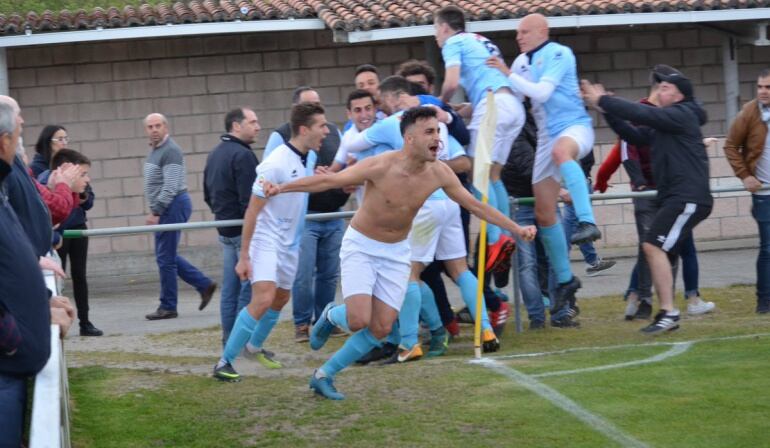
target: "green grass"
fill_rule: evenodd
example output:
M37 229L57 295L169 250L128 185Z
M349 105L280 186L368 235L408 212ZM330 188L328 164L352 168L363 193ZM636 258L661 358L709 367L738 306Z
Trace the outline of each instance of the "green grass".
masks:
M142 369L148 364L164 364L162 356L138 353L77 353L79 368L70 369L70 385L74 411L73 440L75 447L222 446L354 446L391 447L414 446L442 447L455 446L599 447L616 445L600 433L506 377L466 361L472 351L468 326L463 331L467 335L451 346L449 356L397 366L352 368L337 377L337 387L349 396L344 402L329 402L313 396L307 389L308 372L343 342L336 338L319 354L308 354L305 347L291 342L291 325L279 324L268 345L291 365L279 375L252 374L237 384L220 383L204 375L168 373L165 368ZM698 342L683 354L657 363L596 372L547 377L538 379L649 446L742 447L766 446L770 427L770 336L757 338ZM642 323L621 320L623 305L617 298L588 299L581 304L583 328L576 330L550 329L516 335L508 327L502 354L527 353L583 347L704 339L728 335L770 333L770 319L753 314L753 287L744 286L703 291L705 297L718 303L717 315L685 320L681 331L653 339L637 334ZM504 364L527 374L592 367L648 358L668 350L671 346L645 346L600 350L580 351L529 358L501 359ZM219 341L216 329L151 336L152 343L210 350ZM166 364L178 371L197 363L209 368L216 360L189 356L164 358ZM121 365L129 368L110 368L103 365Z

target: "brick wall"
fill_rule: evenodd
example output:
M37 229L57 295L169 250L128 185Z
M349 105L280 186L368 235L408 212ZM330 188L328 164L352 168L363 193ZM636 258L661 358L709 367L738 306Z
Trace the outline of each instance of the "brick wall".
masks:
M328 31L126 41L13 49L8 51L10 93L20 101L26 122L24 136L27 147L31 149L43 125L54 123L67 126L74 147L93 159L92 177L97 199L89 215L91 228L143 224L146 208L142 194L141 166L148 149L140 120L153 110L169 116L172 135L185 151L188 186L194 203L193 222L212 218L202 199L202 172L207 154L222 133L224 113L233 106L246 105L255 108L263 128L257 147L262 148L271 129L286 121L292 89L303 83L317 87L333 121L345 121L343 100L351 88L353 67L363 63L375 63L386 76L405 58L424 58L431 39L360 45L333 44ZM575 48L583 76L604 83L618 94L634 98L645 95L648 67L658 62L678 66L695 81L697 94L703 101L712 121L703 128L708 135L725 134L721 57L721 35L704 28L660 27L637 27L607 31L558 31L557 39ZM755 234L746 197L719 198L712 218L698 229L699 238L721 238ZM596 212L603 227L606 245L625 245L634 243L633 214L630 205L617 202L597 205ZM769 48L742 47L739 54L742 99L751 99L755 73L770 59ZM150 252L150 235L91 239L91 253ZM715 184L734 182L719 149L711 147L713 177ZM214 231L184 233L183 245L204 246L215 243ZM597 122L597 156L603 158L613 137L602 121ZM509 60L517 54L512 32L490 35L500 45ZM621 172L613 180L621 191L626 180Z

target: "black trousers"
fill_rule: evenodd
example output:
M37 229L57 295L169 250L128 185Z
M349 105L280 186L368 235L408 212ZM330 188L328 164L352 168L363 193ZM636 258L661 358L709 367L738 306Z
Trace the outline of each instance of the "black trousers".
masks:
M81 326L89 322L89 314L88 287L86 273L87 267L88 237L74 238L63 239L63 244L57 251L62 261L62 266L66 271L68 258L70 262L69 274L72 280L74 297L77 310L78 319ZM72 228L80 230L88 228L84 225Z

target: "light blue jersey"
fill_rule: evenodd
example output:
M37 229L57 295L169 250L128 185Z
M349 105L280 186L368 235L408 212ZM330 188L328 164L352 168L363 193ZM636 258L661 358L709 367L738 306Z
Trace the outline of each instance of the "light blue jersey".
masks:
M537 103L533 101L533 112L538 121L538 128L547 130L549 137L554 137L571 126L575 125L592 126L592 121L586 110L580 94L575 55L570 48L554 42L549 42L531 54L527 53L519 55L513 65L514 72L535 83L545 81L554 85L555 89L549 98L543 103Z
M460 66L460 82L475 107L485 96L486 92L489 88L494 92L504 87L511 87L507 77L498 70L487 66L485 61L491 56L502 57L499 48L492 42L483 36L474 33L460 32L447 39L442 49L442 54L446 68Z

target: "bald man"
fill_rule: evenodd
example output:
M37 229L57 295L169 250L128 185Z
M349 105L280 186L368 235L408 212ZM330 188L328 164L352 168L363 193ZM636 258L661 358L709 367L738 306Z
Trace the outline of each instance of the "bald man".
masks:
M192 210L191 200L187 193L185 169L182 150L169 135L168 121L162 114L153 113L144 118L144 127L149 140L150 152L144 164L144 192L150 211L146 220L147 225L181 223L189 221ZM161 292L160 305L155 312L145 315L148 320L177 318L177 275L199 292L201 299L199 310L205 309L218 285L207 277L194 266L177 254L178 245L181 233L177 231L155 233L155 253L160 275Z
M530 98L539 133L532 180L535 199L535 215L549 260L557 275L559 283L552 311L552 321L573 318L578 312L575 302L575 293L580 287L580 281L571 272L568 255L568 248L563 227L555 214L562 180L571 195L579 223L571 238L573 245L600 239L601 235L596 225L590 202L586 177L577 161L592 151L594 139L592 121L586 110L580 95L575 56L570 48L549 40L548 20L540 14L531 14L522 19L517 30L517 42L521 52L509 69L500 58L492 56L487 61L487 65L498 69L507 76L516 94Z

